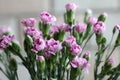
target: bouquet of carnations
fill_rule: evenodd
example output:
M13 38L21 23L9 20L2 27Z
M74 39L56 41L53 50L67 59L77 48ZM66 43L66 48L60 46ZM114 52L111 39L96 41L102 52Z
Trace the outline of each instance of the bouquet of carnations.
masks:
M113 32L112 37L108 45L107 42L106 37L102 34L105 30L105 21L107 16L107 12L102 14L97 18L95 18L92 14L91 10L86 10L84 18L84 22L80 22L76 21L75 16L75 12L78 7L76 4L72 3L68 3L65 7L66 7L66 11L64 14L64 22L60 23L55 23L56 19L56 17L45 11L41 12L39 18L40 16L40 20L38 23L38 29L35 27L37 22L35 18L30 18L24 19L20 22L24 27L24 47L20 47L20 45L13 39L15 39L14 35L10 33L7 29L8 28L1 28L0 31L0 59L1 65L5 67L4 68L0 66L0 71L10 80L19 80L19 77L17 71L19 65L21 64L27 69L29 73L32 80L84 80L84 77L87 73L89 76L89 70L91 66L89 61L91 53L90 51L85 49L85 48L92 37L94 34L96 38L96 42L97 52L93 55L95 56L94 73L94 80L100 80L104 79L105 76L107 76L107 80L116 80L119 78L120 72L120 62L117 66L113 67L114 61L114 60L111 56L115 49L119 46L120 46L120 25L118 24L113 28ZM113 49L110 49L111 43L113 39L115 33L119 33L113 45ZM17 60L13 56L13 55L18 56L21 60L21 62L22 63L18 64ZM104 60L103 56L106 56Z

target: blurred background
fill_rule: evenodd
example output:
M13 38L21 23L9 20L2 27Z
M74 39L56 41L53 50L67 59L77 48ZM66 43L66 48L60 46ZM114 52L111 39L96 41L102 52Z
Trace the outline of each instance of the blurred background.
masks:
M97 17L101 14L101 13L106 12L108 13L108 17L106 22L106 26L107 30L106 29L105 36L106 36L108 41L110 40L112 32L112 30L115 24L120 23L120 0L0 0L0 26L7 25L11 26L11 28L14 33L17 40L19 40L20 43L22 43L23 39L23 26L21 26L20 21L24 18L34 17L35 18L39 20L39 15L41 11L49 11L49 12L57 17L57 21L59 22L63 21L63 14L65 10L65 4L69 2L73 2L79 5L79 8L76 13L76 20L80 22L83 22L83 18L85 10L88 8L92 9L93 11L93 15ZM29 80L29 76L26 69L23 67L19 67L18 73L19 71L20 80ZM95 40L94 42L92 38L91 41L88 45L91 46L87 48L92 51L95 52L95 50L94 46L96 46ZM112 56L116 58L116 63L120 62L120 52L118 51L116 51L114 55ZM0 80L7 80L2 74L1 72L0 75ZM91 68L90 75L90 76L86 76L90 78L86 80L93 80L93 78L91 77L93 74L91 74L92 69ZM90 61L93 62L93 60ZM118 49L119 51L119 48Z

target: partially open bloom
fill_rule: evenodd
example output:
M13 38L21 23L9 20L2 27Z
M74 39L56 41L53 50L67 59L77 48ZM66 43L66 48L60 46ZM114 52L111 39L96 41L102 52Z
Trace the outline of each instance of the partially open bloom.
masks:
M42 32L37 30L36 28L32 27L26 27L24 30L25 33L30 36L34 38L37 38L42 36Z
M73 68L76 68L80 66L79 64L80 62L78 57L75 57L70 63Z
M71 10L76 11L76 10L78 7L79 6L74 3L67 3L69 4L65 4L67 5L65 6L67 11Z
M70 63L73 68L76 68L81 67L79 68L83 69L87 74L90 67L90 63L84 58L75 57Z
M35 18L26 18L28 19L23 19L21 22L23 26L28 27L34 27L36 23L37 22Z
M98 22L94 24L93 29L96 34L100 34L104 32L105 30L105 26L104 22L100 21L98 21Z
M91 16L88 18L88 23L89 23L93 25L97 22L97 19L95 17Z
M78 45L77 44L73 44L70 49L72 55L78 55L82 52L82 48Z
M56 21L56 17L45 11L43 11L40 15L40 19L46 24L52 23L52 22Z
M113 65L115 62L114 58L109 58L108 60L108 64L111 65Z
M79 58L79 64L82 69L87 73L89 72L90 64L85 58Z
M42 38L38 38L34 40L34 45L32 49L31 50L36 53L37 53L45 48L46 44L45 46L45 42Z
M61 24L54 24L52 27L51 25L50 32L51 35L55 33L59 33L59 31L62 31L67 32L71 30L69 29L71 29L69 25L64 23L59 23Z
M38 56L38 60L41 62L45 60L44 57L45 56Z
M49 39L51 40L47 40L46 43L46 47L44 55L47 59L48 58L52 55L56 55L54 54L62 49L62 47L61 42L57 41L53 39Z
M65 39L65 44L70 47L74 44L76 44L76 38L73 36L68 36L66 40Z
M120 31L120 24L116 24L118 25L114 25L116 26L114 27Z
M79 23L75 25L75 31L80 32L78 33L82 33L86 31L87 25L83 23Z
M12 35L13 36L9 35L7 36L3 36L0 40L0 50L4 50L11 42L12 40L13 42L14 36Z

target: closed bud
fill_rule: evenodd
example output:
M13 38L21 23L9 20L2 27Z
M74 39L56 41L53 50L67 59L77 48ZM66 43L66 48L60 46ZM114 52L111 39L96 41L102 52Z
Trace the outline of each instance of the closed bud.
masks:
M105 13L101 14L98 18L98 21L106 22L105 21L108 15L106 14L108 13L103 12Z
M87 23L88 23L88 19L92 14L92 10L91 9L87 9L84 16L84 22Z
M16 60L13 58L10 59L9 67L11 70L16 71L17 71L17 66L18 68Z

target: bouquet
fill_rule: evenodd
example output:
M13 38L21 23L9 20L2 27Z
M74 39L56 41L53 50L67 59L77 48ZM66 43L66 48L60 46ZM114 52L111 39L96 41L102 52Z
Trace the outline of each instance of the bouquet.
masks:
M65 5L66 11L64 14L64 22L60 23L55 23L56 19L56 17L48 12L44 11L40 13L40 20L38 26L39 30L35 27L37 22L35 18L30 18L24 19L20 22L24 27L24 41L23 43L24 47L20 47L20 46L15 40L15 38L13 34L12 34L5 28L4 27L0 29L0 61L2 65L2 67L0 64L0 71L10 80L19 80L19 77L17 72L18 68L19 65L22 64L28 71L30 75L31 80L84 80L86 74L89 75L89 70L91 67L91 65L89 61L90 59L91 52L90 50L86 50L85 48L92 37L93 36L97 37L96 38L96 44L97 49L95 54L94 52L94 57L95 62L94 67L94 80L103 80L107 75L107 80L116 80L119 78L120 74L120 62L117 66L113 67L114 61L115 63L114 58L111 57L112 53L114 52L116 48L120 46L120 24L117 24L113 29L113 33L110 41L107 45L107 40L105 36L104 37L104 32L106 28L105 25L105 21L107 17L107 13L105 13L101 14L98 18L95 18L92 14L91 10L86 10L84 18L84 22L80 22L76 21L75 17L75 13L78 7L79 6L73 3L69 3ZM118 35L113 45L113 49L110 49L111 43L113 40L115 34L119 34ZM18 65L17 59L12 56L17 56L21 59L21 63L19 63ZM102 58L106 55L105 59Z

